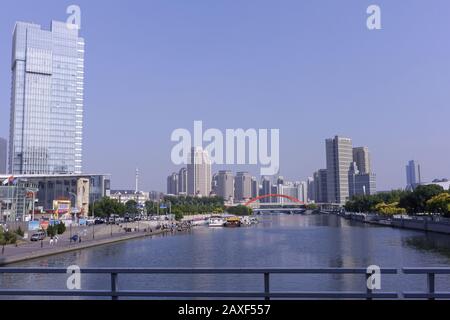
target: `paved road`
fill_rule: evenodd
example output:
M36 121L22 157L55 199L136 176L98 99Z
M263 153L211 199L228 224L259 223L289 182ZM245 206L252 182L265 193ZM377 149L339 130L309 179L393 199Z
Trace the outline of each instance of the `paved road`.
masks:
M120 225L98 225L67 228L66 232L62 235L58 236L59 240L51 245L48 236L45 240L35 242L27 241L17 246L13 245L6 246L2 255L0 251L0 258L6 258L42 252L55 251L73 246L77 246L80 244L85 244L85 245L103 240L123 237L127 235L140 234L144 235L152 230L152 233L156 231L157 222L153 221L142 221L140 222L136 222L124 223ZM75 234L79 235L81 239L81 243L75 243L70 241L70 237ZM125 232L125 228L132 228L134 232ZM28 233L28 237L31 237L32 233Z

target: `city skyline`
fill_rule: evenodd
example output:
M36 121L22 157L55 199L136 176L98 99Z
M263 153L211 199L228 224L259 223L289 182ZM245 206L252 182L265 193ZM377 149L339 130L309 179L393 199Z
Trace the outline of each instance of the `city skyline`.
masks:
M141 174L141 190L165 190L166 173L176 167L170 165L170 132L179 127L187 127L196 119L204 119L206 126L221 128L280 128L280 174L293 180L305 179L325 166L321 141L337 134L352 137L355 145L370 145L380 190L405 187L404 164L410 159L418 159L423 169L422 181L450 176L445 159L450 156L435 141L445 134L445 121L449 95L443 84L448 83L450 72L444 58L450 51L450 47L442 44L447 22L440 22L440 28L421 28L413 24L414 39L403 35L405 24L400 5L382 1L384 29L375 35L364 28L364 6L350 5L344 9L335 4L327 4L332 12L337 13L335 20L325 11L319 23L308 18L308 13L317 12L318 6L310 4L291 4L276 12L271 12L271 4L264 2L257 6L241 5L228 7L220 19L207 19L170 25L176 16L194 19L202 12L216 18L217 8L188 6L176 1L171 4L156 2L151 5L137 2L133 7L137 18L121 17L122 4L106 6L80 1L83 19L81 33L88 43L86 58L86 115L84 171L112 173L114 189L125 188L134 185L134 169L139 166ZM43 0L39 6L21 0L18 4L6 4L0 15L0 57L0 108L1 116L0 137L8 137L11 35L15 21L33 21L47 29L50 20L65 20L67 3L55 6ZM114 63L119 56L133 58L137 49L150 53L151 59L141 65L134 64L127 70ZM118 35L123 35L139 24L144 28L127 38L120 38L123 45L111 51L107 41ZM132 79L131 90L124 90L103 75L108 73L113 69L119 78ZM409 18L420 15L429 24L433 15L421 12L422 4L416 3L409 12ZM333 57L328 55L324 43L332 40L331 35L341 42ZM139 159L129 159L117 146L127 146L141 151ZM257 37L264 32L268 39L288 53L282 62L280 52ZM258 168L250 166L232 166L232 171L247 171L256 176ZM276 29L265 29L262 20L268 18L277 19ZM444 12L450 8L448 3L438 2L431 12ZM225 19L235 17L236 29L225 29ZM238 29L252 40L247 47L243 41L248 38L235 36ZM155 70L150 77L137 76L141 67L146 71ZM143 134L149 137L147 146L134 136ZM104 17L120 20L120 26L108 24ZM312 60L316 66L323 62L324 67L309 68L304 62ZM214 49L214 44L230 50L227 55ZM255 27L244 24L247 17L254 17ZM302 28L313 28L315 37L302 32ZM209 23L213 33L199 32ZM400 33L402 48L393 45ZM145 28L139 21L146 21L146 14L152 16ZM189 40L198 46L186 52ZM438 112L444 115L437 119L426 116ZM219 31L224 35L219 43L214 35ZM271 113L273 106L279 109L279 118ZM214 166L213 171L226 170L228 166ZM300 119L317 119L314 126ZM162 14L159 18L149 9L159 9ZM287 42L287 38L298 38L299 42ZM177 46L183 54L172 53ZM396 128L395 135L388 131L389 127ZM329 27L338 22L342 28ZM172 120L158 123L157 118ZM230 9L242 9L234 15ZM197 59L206 51L206 59ZM366 117L359 117L362 107ZM371 63L377 66L377 71L370 68ZM142 37L142 31L153 36ZM329 98L320 93L324 88ZM163 42L168 37L172 37L170 43ZM154 40L138 42L138 38ZM250 60L258 51L257 60ZM134 49L129 52L123 51L126 47ZM107 124L101 123L107 114ZM227 112L215 113L216 108ZM250 50L247 54L237 48ZM123 91L119 96L109 94ZM430 135L421 135L425 129ZM201 33L192 37L193 31ZM193 69L183 68L183 63ZM262 114L254 116L257 109ZM122 132L116 128L128 128Z

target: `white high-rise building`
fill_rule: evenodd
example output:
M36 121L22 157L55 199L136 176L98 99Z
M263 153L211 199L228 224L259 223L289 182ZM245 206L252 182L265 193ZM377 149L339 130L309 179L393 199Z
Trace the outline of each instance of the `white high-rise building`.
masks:
M200 147L193 147L188 157L189 161L187 167L188 189L188 194L196 196L209 196L211 192L212 181L211 166L211 161L207 152Z
M85 43L83 38L79 37L77 28L69 28L66 22L52 21L50 30L43 30L40 25L29 23L17 22L13 33L12 56L12 81L9 156L9 169L12 174L80 174L82 170L84 83L84 53Z
M326 140L326 151L327 173L327 195L329 203L345 204L349 197L349 184L348 177L350 166L353 161L352 139L336 136L333 138Z

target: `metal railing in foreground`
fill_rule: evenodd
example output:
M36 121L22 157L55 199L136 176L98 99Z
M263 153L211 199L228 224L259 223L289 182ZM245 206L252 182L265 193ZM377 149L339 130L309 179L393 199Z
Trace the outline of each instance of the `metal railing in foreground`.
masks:
M314 268L310 269L260 268L222 268L218 269L204 268L83 268L79 270L80 274L105 274L110 276L110 290L48 290L6 289L0 288L0 296L25 296L42 297L46 296L65 297L108 297L115 300L121 297L133 297L148 298L152 297L161 298L258 298L268 300L272 298L281 299L386 299L398 299L398 293L392 292L380 292L367 289L366 282L372 274L367 273L367 269L361 268ZM160 291L138 290L120 290L118 284L119 275L125 275L138 274L153 275L158 274L175 275L212 274L216 275L225 274L241 275L246 274L261 275L264 291ZM271 291L271 276L276 274L346 275L360 275L365 277L362 282L362 291L357 292L351 291L344 292L324 291L297 291L293 292ZM0 275L5 274L67 274L67 269L61 268L0 268ZM380 274L397 274L397 269L389 268L382 268Z
M450 299L450 292L436 292L435 288L436 280L436 275L450 275L450 268L403 268L402 270L404 274L412 275L410 274L419 275L427 275L427 292L404 292L403 295L405 298L412 299L428 299L432 300L437 299Z

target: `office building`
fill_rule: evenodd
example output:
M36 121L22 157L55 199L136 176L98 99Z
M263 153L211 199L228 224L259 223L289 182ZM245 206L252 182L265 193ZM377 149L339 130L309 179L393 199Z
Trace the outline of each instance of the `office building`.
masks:
M350 166L349 175L349 197L351 198L354 196L363 195L372 195L376 193L376 175L373 173L361 173L358 168L356 162L352 162Z
M257 177L252 177L252 182L251 180L252 186L252 197L253 199L259 196L259 191L260 187L258 182L256 178Z
M173 173L167 177L167 194L170 195L178 195L179 193L179 188L178 190L179 184L179 175L175 172Z
M326 140L326 152L327 174L327 194L329 203L345 204L349 197L348 174L350 167L350 165L353 161L352 139L336 136L333 138Z
M217 175L216 195L221 197L227 202L232 202L234 198L234 177L232 172L227 170L223 170L225 171L220 171Z
M328 201L327 190L327 170L325 169L321 169L314 173L314 185L315 193L314 191L315 202L318 203L325 203Z
M178 174L178 193L181 194L186 195L187 193L187 169L185 168L181 168Z
M272 184L270 179L266 177L262 177L261 182L261 188L259 193L261 197L262 196L271 194L271 184ZM264 198L259 201L262 203L266 203L270 202L270 198Z
M247 172L238 172L235 178L235 201L244 201L252 198L252 179L251 175Z
M0 137L0 174L6 174L7 172L7 141L4 139Z
M371 166L371 162L370 153L368 147L357 147L353 148L353 160L356 164L359 173L363 174L367 174L372 172Z
M414 160L410 160L406 166L406 173L407 187L405 187L409 190L414 190L417 186L421 184L421 171L420 164L416 163Z
M7 185L0 187L0 190L7 190L9 187L13 192L0 192L0 203L9 204L9 208L3 208L1 212L11 218L15 217L20 220L25 220L25 215L31 212L28 205L28 210L24 210L23 203L27 202L30 197L30 193L34 192L36 202L34 205L35 210L48 211L54 210L55 201L64 200L69 201L71 212L80 216L87 216L89 213L89 205L103 198L111 196L110 187L110 175L89 174L77 175L69 174L53 175L18 175L10 176L6 175L0 176L0 181L10 178L13 182ZM11 200L3 197L14 194L14 187L17 187L16 193L17 197Z
M65 22L52 21L50 30L44 30L38 25L30 23L17 22L13 33L12 54L12 86L9 152L9 171L13 174L24 174L28 175L43 174L81 174L82 170L84 75L84 40L78 34L78 28L69 28Z
M188 195L199 196L209 196L211 192L212 175L211 174L211 161L207 152L200 147L193 147L188 157L189 163L187 166L188 190Z
M308 177L307 180L307 192L308 190L307 198L308 202L316 201L315 200L315 185L314 178L312 177Z

